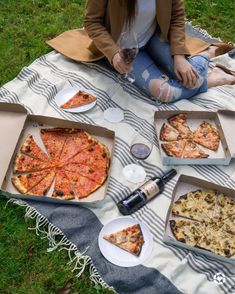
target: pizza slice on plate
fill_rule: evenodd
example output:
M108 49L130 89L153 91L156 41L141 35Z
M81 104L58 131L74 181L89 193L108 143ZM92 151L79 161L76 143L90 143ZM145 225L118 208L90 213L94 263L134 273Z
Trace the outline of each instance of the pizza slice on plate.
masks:
M62 109L66 109L78 107L89 104L95 101L97 99L94 96L84 91L78 91L74 96L65 103L60 106Z
M176 129L177 129L180 134L180 137L186 139L192 139L193 135L193 133L190 129L187 123L187 114L183 114L185 113L181 114L175 115L169 118L168 121L169 124Z
M142 231L139 224L135 224L135 225L130 226L111 234L107 234L103 236L103 238L118 247L136 256L139 256L141 252L142 247L144 243L144 239Z
M178 131L176 131L178 130L169 125L164 123L160 131L160 140L165 141L177 141L179 139L180 135Z
M20 175L11 178L13 184L20 193L25 194L36 185L43 179L47 176L50 171L48 170L42 170L44 171L40 171L32 173Z
M46 161L50 160L49 159L49 158L45 152L38 146L34 139L32 135L29 135L23 144L20 150L21 150L21 152L39 160Z
M195 131L193 134L193 141L211 150L216 151L217 151L219 146L220 140L220 136L218 130L208 122L205 121L200 124L200 125Z

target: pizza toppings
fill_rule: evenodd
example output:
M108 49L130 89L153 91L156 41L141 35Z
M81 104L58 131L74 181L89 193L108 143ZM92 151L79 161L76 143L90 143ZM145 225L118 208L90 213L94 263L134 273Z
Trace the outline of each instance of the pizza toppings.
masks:
M175 216L189 219L170 220L170 227L173 234L177 240L186 244L208 250L217 254L227 257L229 257L235 254L235 202L229 197L215 191L206 189L204 190L197 190L186 194L180 197L174 203L172 207L172 214Z
M219 146L220 138L218 130L208 122L204 121L194 132L191 131L187 123L187 114L183 114L174 115L168 119L168 124L164 123L160 131L160 140L170 142L168 143L162 143L161 146L167 155L179 158L189 158L193 159L200 158L205 158L210 157L196 144L199 144L204 147L210 150L217 151Z
M135 224L135 225L130 226L111 234L107 234L103 236L103 238L118 247L136 256L139 256L141 252L142 247L144 243L143 233L142 232L139 224Z
M95 101L96 99L97 98L90 94L85 92L86 91L78 91L74 96L65 103L60 106L62 109L66 109L78 107L89 104Z
M22 153L26 153L25 154L30 156L39 160L46 161L50 160L46 153L42 151L42 150L37 144L34 139L32 135L30 135L26 140L20 149Z
M55 178L54 189L52 193L52 197L64 199L80 199L88 196L103 184L107 177L110 157L108 148L100 143L98 140L83 130L75 129L52 128L48 129L41 129L41 138L50 156L45 155L47 159L44 162L43 152L34 140L32 136L29 136L21 147L21 152L16 155L13 172L16 173L25 173L12 177L12 182L16 189L22 194L39 195L48 195Z
M220 136L218 130L209 123L204 121L200 125L196 130L193 135L193 141L211 150L216 151L218 150L220 140Z

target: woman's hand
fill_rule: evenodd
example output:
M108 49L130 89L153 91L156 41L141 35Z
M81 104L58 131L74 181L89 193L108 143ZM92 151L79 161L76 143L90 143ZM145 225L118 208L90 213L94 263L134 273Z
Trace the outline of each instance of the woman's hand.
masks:
M121 74L127 73L130 72L131 68L131 63L129 64L125 63L121 57L119 52L115 54L112 60L113 67L114 67L116 71L117 71Z
M199 76L196 70L186 59L184 55L175 55L174 58L174 70L177 77L180 82L187 88L191 88L195 87L196 84L199 77Z

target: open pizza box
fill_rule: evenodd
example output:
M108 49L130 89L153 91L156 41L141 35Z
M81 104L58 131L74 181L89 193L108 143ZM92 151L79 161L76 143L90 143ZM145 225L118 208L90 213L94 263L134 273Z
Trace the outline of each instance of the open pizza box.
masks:
M177 240L173 234L170 227L170 220L184 220L189 221L189 219L183 217L179 217L172 214L172 208L174 203L178 200L180 196L187 194L188 192L195 191L201 189L211 189L220 192L229 197L235 200L235 190L224 187L195 177L185 175L181 174L179 178L173 191L171 203L167 215L165 225L165 230L163 238L163 241L168 244L177 246L194 251L194 252L201 253L207 256L221 261L230 263L235 265L235 255L229 257L225 257L209 251L188 245L184 243Z
M40 137L40 128L48 128L52 127L67 128L76 128L84 130L99 140L99 141L107 146L110 152L110 160L111 164L114 150L115 136L114 132L103 127L85 124L78 122L71 121L44 116L32 115L28 114L26 109L22 106L18 104L0 103L0 126L1 124L0 133L1 142L0 149L0 186L1 192L4 196L25 199L30 199L40 201L74 204L97 202L98 201L103 200L106 195L111 167L109 169L108 177L101 187L92 193L86 198L79 200L65 200L51 197L53 189L54 183L46 196L36 196L19 194L16 188L12 185L11 180L13 173L13 167L16 154L19 150L28 135L33 135L36 142L45 152L46 150Z
M162 161L163 165L184 165L188 164L205 165L228 165L233 157L235 157L235 136L232 135L234 131L235 127L235 112L228 110L220 110L216 112L208 111L184 111L180 110L174 111L161 111L155 111L155 127L158 139L160 151L162 157ZM165 152L162 147L162 143L168 143L165 141L160 141L160 131L163 124L168 122L166 120L172 116L182 113L186 113L188 117L187 123L192 131L196 130L199 125L204 121L208 122L217 128L219 132L221 141L220 139L219 147L217 151L213 151L206 148L198 144L197 145L210 157L204 158L199 158L195 159L189 158L179 158L168 156Z

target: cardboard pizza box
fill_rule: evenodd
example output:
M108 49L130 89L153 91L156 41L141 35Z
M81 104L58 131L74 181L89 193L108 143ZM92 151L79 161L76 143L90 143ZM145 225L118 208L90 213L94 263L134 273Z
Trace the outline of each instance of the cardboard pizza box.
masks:
M235 157L235 138L232 134L235 127L235 112L227 110L221 110L217 112L209 111L184 111L180 110L174 111L161 111L155 111L155 127L158 139L160 151L161 156L163 165L184 165L188 164L205 165L228 165L233 157ZM208 149L198 144L197 144L206 154L210 154L208 158L191 159L189 158L179 158L168 156L163 149L161 145L163 143L168 143L160 140L160 131L163 124L167 123L167 119L170 117L182 113L186 113L188 116L188 125L193 132L204 120L210 123L218 129L221 138L218 150L214 151Z
M171 203L169 207L165 223L165 229L163 239L164 242L168 244L177 246L199 253L203 254L207 256L221 261L230 263L235 265L235 255L230 257L224 257L215 253L206 250L191 246L179 241L177 241L171 230L170 225L170 220L189 220L189 219L181 217L174 216L172 213L172 209L174 202L178 200L180 196L184 195L191 191L195 191L199 189L211 189L220 192L229 197L235 200L235 190L222 186L194 177L186 175L181 174L179 177L172 194L172 198Z
M107 146L110 152L110 161L112 164L113 152L114 154L115 133L112 131L103 127L72 121L50 117L34 115L28 114L26 109L22 106L17 104L0 103L0 136L1 140L0 149L0 187L2 194L7 197L11 197L25 199L29 199L41 201L75 204L96 202L104 199L106 195L107 191L111 168L110 166L107 179L102 186L88 197L80 200L64 200L53 198L50 196L35 196L19 194L15 187L11 184L11 178L13 175L13 167L16 154L19 150L28 135L33 135L38 145L45 151L45 148L41 139L39 130L42 128L56 127L63 128L78 128L86 131L99 140L99 141ZM48 194L51 195L53 188L53 184Z

